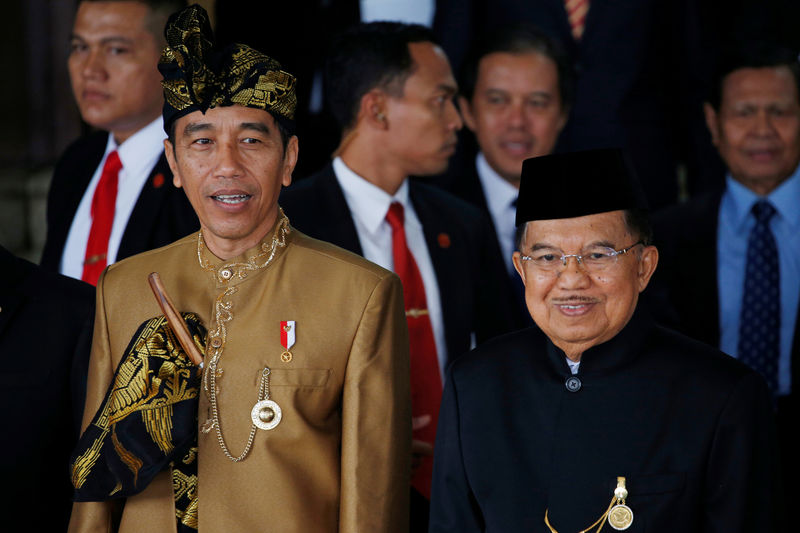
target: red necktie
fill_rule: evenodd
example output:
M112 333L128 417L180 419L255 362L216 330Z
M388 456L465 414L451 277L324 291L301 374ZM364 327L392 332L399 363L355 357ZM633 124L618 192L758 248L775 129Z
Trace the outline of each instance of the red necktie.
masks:
M404 209L400 203L395 202L390 205L386 218L392 229L392 248L395 271L400 278L403 286L405 307L409 333L412 407L412 416L416 418L426 415L430 415L430 423L414 432L412 438L434 444L436 429L442 393L442 385L433 331L427 307L427 302L422 278L413 256L408 248L404 228ZM433 459L426 456L413 475L411 482L412 486L426 497L430 499Z
M580 40L584 31L585 25L585 21L589 8L590 0L564 0L569 22L573 36L577 42Z
M118 186L118 176L122 166L117 151L113 151L108 154L98 183L93 196L91 208L91 216L92 222L86 250L82 276L83 281L96 285L100 275L107 265L107 258L108 244L113 223Z

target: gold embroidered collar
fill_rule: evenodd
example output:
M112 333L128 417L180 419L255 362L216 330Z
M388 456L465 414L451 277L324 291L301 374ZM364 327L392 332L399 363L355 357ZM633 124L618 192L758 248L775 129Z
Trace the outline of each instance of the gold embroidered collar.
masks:
M286 244L286 237L291 231L288 218L279 206L278 218L273 231L258 244L241 255L228 261L221 261L209 251L205 244L202 231L198 232L197 253L199 265L203 271L212 273L217 284L223 286L244 280L249 274L267 268Z

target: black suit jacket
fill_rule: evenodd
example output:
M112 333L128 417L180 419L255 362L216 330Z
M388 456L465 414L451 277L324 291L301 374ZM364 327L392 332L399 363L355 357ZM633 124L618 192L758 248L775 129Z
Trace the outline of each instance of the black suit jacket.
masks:
M509 308L514 302L503 281L506 277L491 227L482 214L475 208L436 188L412 181L410 185L410 199L421 222L439 287L448 354L451 361L470 348L470 335L474 331L478 343L512 329ZM293 226L312 237L332 243L360 255L362 251L355 226L342 190L330 164L319 172L283 191L280 198L280 203Z
M481 210L484 214L492 230L491 234L497 249L502 251L497 236L496 228L494 224L477 170L475 163L475 157L477 152L462 135L458 151L451 160L448 170L443 174L429 179L432 183ZM510 307L514 329L520 329L534 324L527 308L524 296L524 285L516 272L508 272L506 283L508 292L514 296L516 304ZM507 263L503 262L504 268Z
M171 172L162 153L141 192L129 219L118 250L117 260L168 244L199 229L199 222L183 191L173 186ZM49 271L58 272L64 248L75 213L97 167L102 159L107 141L107 133L99 131L80 139L67 148L55 168L47 202L47 235L40 265Z
M660 321L712 346L718 347L720 336L717 265L717 234L722 190L700 196L686 203L663 210L654 216L655 243L660 253L659 263L653 279L652 294L645 290L646 303ZM794 433L799 415L797 390L800 386L800 314L797 316L791 353L793 394L778 399L777 419L784 471L792 473L786 479L794 479L800 475ZM787 486L787 494L800 498L800 492L794 483Z
M3 407L3 437L0 442L0 506L4 531L65 531L70 514L72 490L68 465L71 452L77 441L84 400L94 309L94 289L88 284L46 271L28 262L15 257L0 246L0 403Z
M569 533L585 529L607 510L618 476L626 476L627 502L634 515L629 532L779 532L775 511L780 505L769 394L763 380L745 365L701 343L655 325L639 311L616 337L583 353L578 374L572 376L563 352L533 327L495 339L456 361L449 369L436 436L430 533L546 532L545 510L555 530Z

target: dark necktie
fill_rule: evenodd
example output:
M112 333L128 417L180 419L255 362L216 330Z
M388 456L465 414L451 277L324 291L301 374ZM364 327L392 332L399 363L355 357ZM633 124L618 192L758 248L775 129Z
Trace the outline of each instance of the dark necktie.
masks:
M86 249L82 275L82 280L93 285L97 284L99 276L107 265L107 254L110 235L113 224L118 186L118 176L122 166L121 161L116 150L108 154L98 183L93 196L91 207L91 215L92 223Z
M756 223L749 236L739 333L738 354L739 359L753 368L763 375L774 394L777 390L780 329L780 278L777 245L769 226L769 221L776 212L773 206L766 201L762 200L753 205L752 210Z
M413 432L413 438L433 444L435 439L435 435L442 392L442 385L433 330L429 315L423 281L415 260L408 247L404 227L404 209L400 203L393 202L387 212L386 219L392 230L392 248L395 273L400 277L403 287L406 317L409 331L412 417L417 418L427 415L431 416L429 424ZM420 465L415 471L411 481L412 486L430 500L433 458L425 457Z

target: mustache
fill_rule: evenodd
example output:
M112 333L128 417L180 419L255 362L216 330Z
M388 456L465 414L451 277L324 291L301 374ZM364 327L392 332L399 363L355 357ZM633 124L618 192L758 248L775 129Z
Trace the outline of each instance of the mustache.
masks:
M594 298L582 296L571 296L564 298L555 298L551 300L551 303L558 305L559 304L569 304L592 303L596 303L600 300Z

